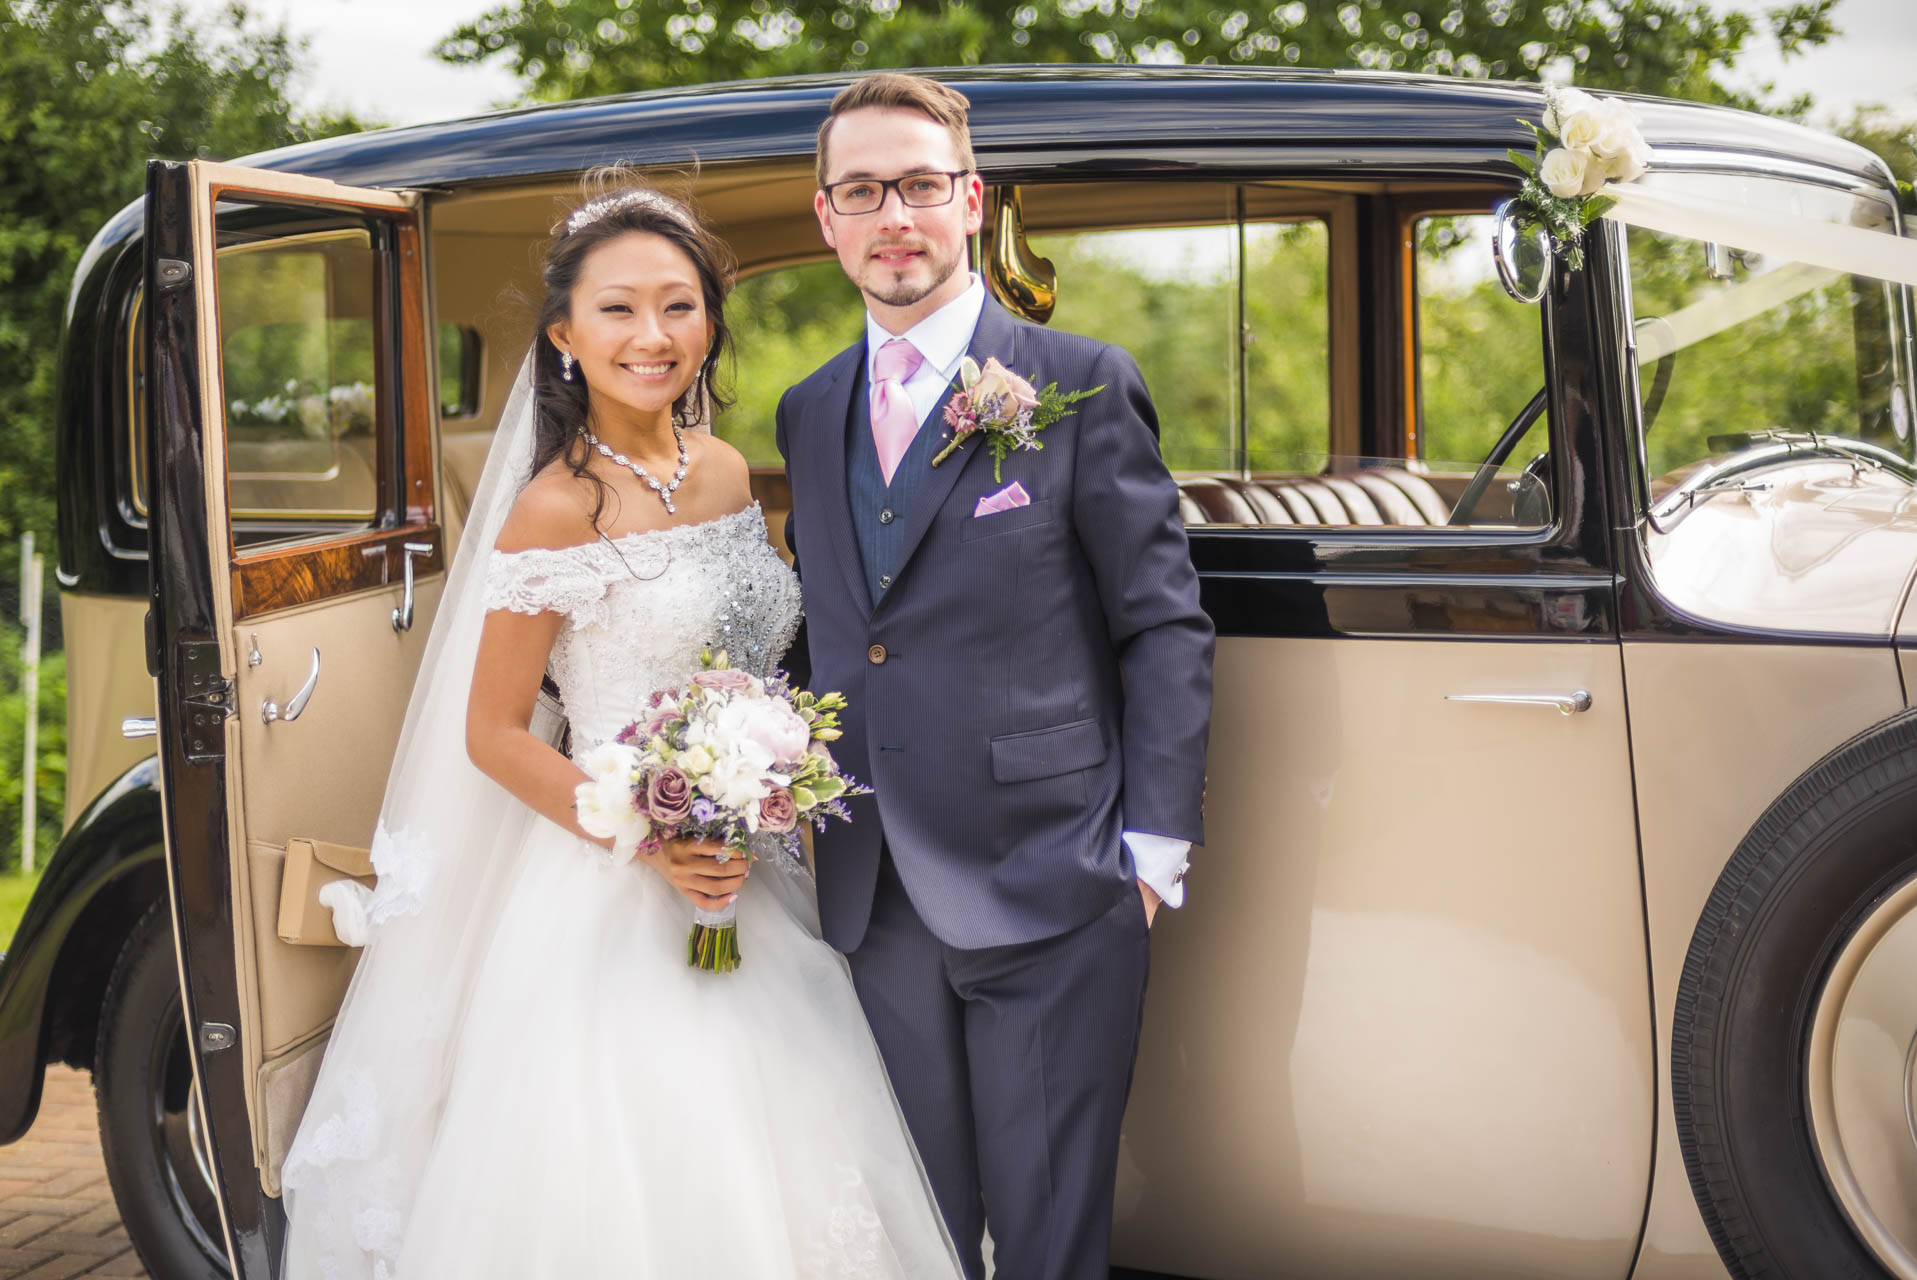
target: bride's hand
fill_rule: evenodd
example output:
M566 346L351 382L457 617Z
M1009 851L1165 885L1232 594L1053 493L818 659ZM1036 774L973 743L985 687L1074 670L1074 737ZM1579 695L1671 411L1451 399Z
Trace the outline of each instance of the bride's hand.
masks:
M738 892L749 871L750 859L736 851L723 863L716 858L725 848L719 844L708 841L674 840L665 842L649 853L642 851L640 857L697 907L714 911L724 908Z

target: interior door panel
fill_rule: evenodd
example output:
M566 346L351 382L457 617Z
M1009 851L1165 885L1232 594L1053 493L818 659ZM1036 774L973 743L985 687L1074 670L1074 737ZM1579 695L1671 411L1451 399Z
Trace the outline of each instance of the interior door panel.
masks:
M267 1278L278 1251L277 1171L356 955L350 949L287 947L274 932L285 841L298 836L369 846L389 763L437 600L446 553L435 517L433 362L423 288L423 229L416 196L197 161L148 168L149 415L156 486L153 589L168 867L195 1070L236 1276ZM371 459L370 476L354 471L348 509L328 509L344 474L328 458ZM396 626L410 562L411 628ZM303 705L295 701L320 651L320 676ZM279 360L312 375L281 386Z

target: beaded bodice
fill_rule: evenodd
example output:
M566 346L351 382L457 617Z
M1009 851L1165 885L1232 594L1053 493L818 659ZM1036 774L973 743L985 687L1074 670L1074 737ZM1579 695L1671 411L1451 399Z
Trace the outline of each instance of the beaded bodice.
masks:
M800 616L800 588L795 576L766 541L763 514L757 504L715 519L561 548L494 553L487 569L486 607L523 613L560 612L569 620L554 644L548 666L572 725L574 754L611 738L637 718L651 691L685 685L698 667L702 648L726 649L734 666L762 676L776 664L792 641Z

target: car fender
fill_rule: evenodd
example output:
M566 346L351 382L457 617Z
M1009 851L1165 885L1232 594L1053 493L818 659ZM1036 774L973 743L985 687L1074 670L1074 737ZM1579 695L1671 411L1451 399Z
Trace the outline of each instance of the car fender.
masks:
M167 895L157 760L149 756L123 773L85 808L55 849L26 908L11 947L0 961L0 1143L10 1143L25 1135L37 1114L45 1067L52 1059L91 1070L101 999L124 937L150 903Z

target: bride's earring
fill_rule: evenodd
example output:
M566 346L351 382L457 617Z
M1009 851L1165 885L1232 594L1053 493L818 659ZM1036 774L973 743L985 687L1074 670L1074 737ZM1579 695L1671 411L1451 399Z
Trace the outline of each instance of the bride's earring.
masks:
M570 352L562 352L561 359L563 380L572 381L572 374L574 359Z

